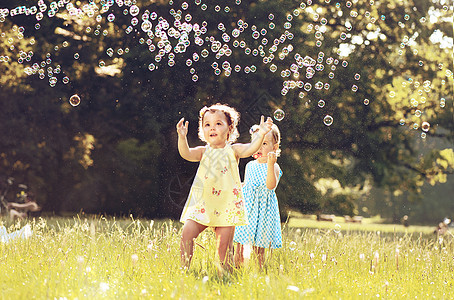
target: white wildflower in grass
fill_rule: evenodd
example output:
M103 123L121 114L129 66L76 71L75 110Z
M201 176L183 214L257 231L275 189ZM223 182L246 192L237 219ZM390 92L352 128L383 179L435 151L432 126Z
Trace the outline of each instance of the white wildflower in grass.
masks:
M302 291L302 293L303 295L311 293L315 291L315 289L313 288L309 288Z
M147 246L147 251L151 252L153 249L154 243L155 242L151 241L150 242Z
M327 257L327 255L326 254L322 254L321 260L324 261L326 261Z
M250 259L252 251L252 245L250 244L245 244L243 247L243 257L246 259Z
M362 252L359 256L360 261L364 262L363 261L365 260L365 256Z
M90 273L92 269L90 268L92 267L88 266L85 268L86 273Z
M29 224L26 224L23 229L23 237L26 239L30 238L32 236L32 232L31 227Z
M310 259L314 259L315 258L315 254L314 253L310 253L309 256Z
M93 221L92 223L91 221L90 226L90 234L93 238L95 236L96 232L96 227Z
M102 292L106 292L110 288L108 283L101 282L99 286L100 291Z
M292 252L293 251L295 250L297 245L296 242L292 241L289 243L289 248Z
M131 256L131 260L134 266L136 264L139 258L137 254L132 254Z
M299 292L300 289L297 287L292 285L288 285L290 286L287 286L287 289L295 292Z
M375 272L377 269L379 262L379 254L377 250L374 255L372 268L374 273L375 273Z
M208 282L209 278L208 276L204 276L202 279L202 283L205 284Z
M141 291L141 295L144 296L148 295L147 294L147 290L146 289L142 289Z
M396 268L399 269L399 252L400 252L399 248L396 248L395 252Z

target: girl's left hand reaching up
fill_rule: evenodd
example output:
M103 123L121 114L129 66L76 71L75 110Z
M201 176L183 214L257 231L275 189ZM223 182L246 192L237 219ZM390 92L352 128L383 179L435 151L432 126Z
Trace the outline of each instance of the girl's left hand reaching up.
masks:
M272 118L268 117L265 123L264 116L261 116L259 128L258 132L253 137L251 143L245 144L233 144L233 148L236 154L237 158L243 158L248 157L255 153L261 146L265 136L271 130L273 123Z
M186 136L188 132L188 121L184 122L184 118L185 117L181 118L179 122L178 122L176 126L177 132L179 136L186 137Z
M265 123L264 118L264 116L261 116L261 118L259 128L259 132L263 134L263 136L267 134L270 131L273 124L271 117L268 117Z

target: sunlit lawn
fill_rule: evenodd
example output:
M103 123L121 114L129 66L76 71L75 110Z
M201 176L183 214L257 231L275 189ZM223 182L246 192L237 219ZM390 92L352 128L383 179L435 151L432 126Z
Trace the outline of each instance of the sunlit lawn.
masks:
M223 275L219 270L215 252L214 234L208 230L198 238L193 263L189 272L181 271L179 257L180 223L169 221L159 221L124 219L118 220L97 216L85 217L36 219L28 221L34 231L31 238L0 245L0 299L119 299L154 298L199 299L212 298L263 299L311 298L341 299L370 298L401 299L452 299L454 295L454 247L453 236L449 233L441 238L431 234L433 227L408 227L374 224L354 224L338 222L319 222L308 219L290 219L283 229L284 247L268 256L265 270L259 270L253 259L241 269ZM8 226L8 231L24 226L24 222Z

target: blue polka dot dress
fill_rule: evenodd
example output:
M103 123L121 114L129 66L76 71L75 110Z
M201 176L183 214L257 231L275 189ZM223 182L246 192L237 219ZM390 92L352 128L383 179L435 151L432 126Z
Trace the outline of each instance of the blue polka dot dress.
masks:
M245 201L248 219L248 225L235 227L234 242L243 244L248 244L264 248L270 248L274 249L282 247L282 242L280 218L278 203L275 190L271 190L266 187L267 163L259 163L255 160L250 162L246 165L245 176L245 184L243 188L243 194ZM279 167L279 173L278 182L282 175L282 171Z

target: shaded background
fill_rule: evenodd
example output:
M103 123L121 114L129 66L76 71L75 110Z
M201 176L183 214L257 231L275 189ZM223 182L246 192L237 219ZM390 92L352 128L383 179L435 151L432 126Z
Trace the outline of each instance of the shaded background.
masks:
M431 223L454 214L453 192L453 37L452 2L444 1L306 1L228 1L221 3L214 1L63 1L41 1L2 1L0 20L0 176L3 191L8 177L16 179L6 198L11 202L19 190L17 184L26 184L47 213L84 212L115 214L131 214L155 218L179 217L197 166L182 159L178 153L175 125L182 116L190 121L188 138L191 146L202 145L197 136L197 115L202 106L222 102L233 106L241 113L240 142L249 142L249 127L259 121L260 115L271 116L277 108L284 110L286 118L276 122L282 133L280 165L284 174L277 190L282 216L291 209L307 213L333 213L339 215L379 215L398 223L404 214L410 215L410 223ZM202 25L205 20L206 33L201 34L203 45L196 45L194 31L189 32L189 44L181 54L174 50L179 38L169 37L174 64L169 65L169 52L155 60L163 39L156 36L156 27L160 17L181 33L177 20L183 23L188 14L192 17L188 23ZM156 13L151 36L142 31L143 15ZM296 54L318 60L312 78L308 65L299 65ZM211 48L215 40L231 49L231 55L216 56L220 50ZM134 4L140 9L135 27L131 8ZM68 100L74 94L81 98L80 104L73 107ZM327 114L333 117L333 123L329 127L322 122ZM31 10L34 5L39 12L44 3L43 18ZM298 87L298 81L312 84L310 89ZM226 73L222 66L227 60L233 70ZM241 27L243 31L236 39L231 31ZM201 55L204 48L210 53L206 58ZM240 162L240 170L244 170L246 159ZM254 30L263 33L255 40ZM237 64L242 68L239 73L233 69ZM235 40L246 45L234 46Z

